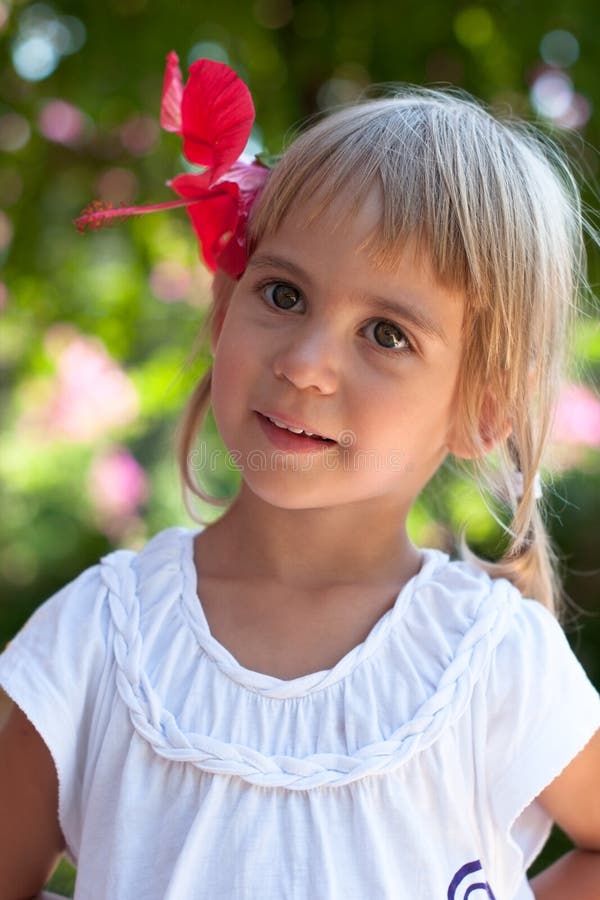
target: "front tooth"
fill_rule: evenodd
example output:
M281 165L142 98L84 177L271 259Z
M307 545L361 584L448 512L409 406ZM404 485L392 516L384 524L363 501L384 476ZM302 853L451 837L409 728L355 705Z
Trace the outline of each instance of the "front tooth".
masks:
M269 419L279 427L284 429L289 430L297 434L304 433L302 429L292 427L288 426L281 422L275 419Z

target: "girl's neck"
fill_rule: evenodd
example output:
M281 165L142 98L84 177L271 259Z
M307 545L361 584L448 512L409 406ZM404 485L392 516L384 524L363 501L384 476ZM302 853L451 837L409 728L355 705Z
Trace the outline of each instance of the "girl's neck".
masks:
M359 585L375 588L393 585L399 588L419 571L422 556L408 538L405 526L407 510L399 510L397 502L386 503L379 498L376 504L350 504L320 509L281 509L260 499L242 484L240 492L234 503L219 521L208 527L196 540L196 558L206 575L223 576L272 583L307 592L327 590Z

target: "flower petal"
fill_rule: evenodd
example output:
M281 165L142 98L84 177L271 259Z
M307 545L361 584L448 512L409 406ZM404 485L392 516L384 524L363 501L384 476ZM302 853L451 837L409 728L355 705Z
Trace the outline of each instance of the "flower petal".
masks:
M204 262L211 271L215 271L218 265L218 257L236 229L238 210L238 205L237 189L235 184L226 189L222 188L210 191L203 200L188 206L187 211L200 243Z
M163 129L176 133L181 134L182 122L182 112L183 82L177 54L172 50L168 55L163 85L160 116L160 123Z
M235 231L231 237L215 255L216 263L217 267L228 274L236 280L244 273L247 263L246 232L247 216L240 216L238 220L237 226Z
M230 182L235 182L239 187L241 192L252 194L252 201L258 192L262 188L270 173L270 169L252 159L251 162L240 160L233 164L226 174L216 183L219 185Z
M218 267L236 279L242 275L246 267L247 261L247 226L250 213L258 194L264 185L270 173L270 169L256 162L250 164L237 162L231 169L225 179L219 182L219 187L232 182L236 183L239 187L239 196L236 228L231 238L223 247L217 258Z
M200 243L202 256L211 271L220 268L236 279L242 274L247 263L246 242L246 231L248 216L258 193L269 174L270 170L253 161L237 161L220 181L207 190L209 172L198 175L188 174L178 176L169 183L174 190L193 204L188 207L188 213Z
M197 174L185 174L179 175L169 181L168 185L180 196L190 200L198 199L204 196L209 188L211 181L210 173L208 172Z
M248 88L229 66L212 60L200 59L192 64L188 81L184 89L181 107L182 133L184 140L184 154L191 162L210 167L213 182L226 172L241 154L249 137L255 114L252 99Z

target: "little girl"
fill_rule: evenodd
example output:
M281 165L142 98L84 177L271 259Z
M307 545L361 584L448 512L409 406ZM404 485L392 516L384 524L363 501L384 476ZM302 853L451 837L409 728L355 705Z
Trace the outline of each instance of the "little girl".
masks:
M205 259L216 271L210 323L213 365L191 398L180 433L183 481L203 497L194 472L194 440L210 403L223 441L242 475L240 491L217 522L197 531L176 527L157 534L139 554L123 550L109 554L42 605L0 657L0 683L14 704L0 739L0 899L16 900L38 892L63 851L78 867L75 897L84 900L393 900L600 898L600 703L553 615L558 591L539 508L539 468L551 424L568 315L582 280L581 218L576 188L559 154L523 125L500 122L467 97L415 89L337 111L301 134L272 170L239 158L253 119L247 88L219 63L195 63L185 88L173 54L169 57L161 123L182 135L187 158L208 168L173 181L200 238ZM413 546L405 527L411 505L448 455L465 461L506 510L507 551L496 564ZM525 872L546 841L552 821L558 822L577 847L530 884ZM79 221L88 224L137 211L95 205Z

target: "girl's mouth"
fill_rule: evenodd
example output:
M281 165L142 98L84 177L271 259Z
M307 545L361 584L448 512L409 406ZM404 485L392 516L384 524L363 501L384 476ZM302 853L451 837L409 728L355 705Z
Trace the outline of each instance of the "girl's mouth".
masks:
M259 423L263 431L269 439L278 449L298 452L315 451L321 451L327 447L336 446L336 441L316 435L308 435L304 433L295 433L286 427L278 426L268 417L257 412Z

